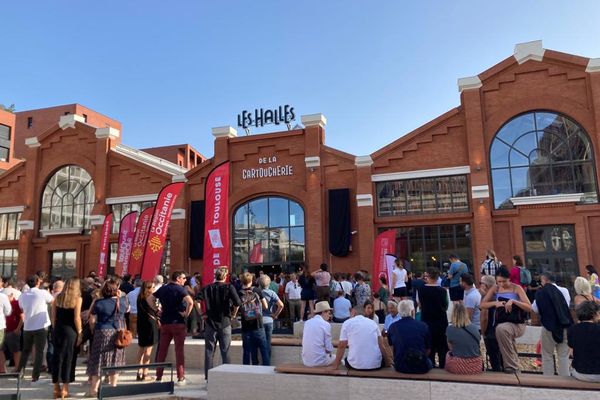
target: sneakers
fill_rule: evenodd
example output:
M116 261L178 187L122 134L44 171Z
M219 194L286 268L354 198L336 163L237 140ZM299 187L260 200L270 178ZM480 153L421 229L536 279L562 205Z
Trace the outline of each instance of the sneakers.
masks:
M185 378L181 379L179 379L176 383L177 386L185 386L191 382Z

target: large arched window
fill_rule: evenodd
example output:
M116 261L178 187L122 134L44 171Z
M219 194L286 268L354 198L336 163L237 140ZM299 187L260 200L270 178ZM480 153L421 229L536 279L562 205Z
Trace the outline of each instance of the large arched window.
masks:
M89 229L89 218L95 199L95 191L94 184L90 175L83 169L77 166L70 165L61 168L50 178L43 192L41 210L41 230L52 230L74 228Z
M510 198L550 195L583 193L582 202L597 202L597 197L592 146L588 136L582 127L568 117L553 112L537 111L517 116L504 125L494 138L490 150L490 161L495 208L510 208L514 206Z
M294 263L304 261L305 255L304 211L301 205L290 199L279 197L261 197L250 201L238 207L234 214L233 257L234 271L239 272L242 268L252 265L279 265L282 269Z

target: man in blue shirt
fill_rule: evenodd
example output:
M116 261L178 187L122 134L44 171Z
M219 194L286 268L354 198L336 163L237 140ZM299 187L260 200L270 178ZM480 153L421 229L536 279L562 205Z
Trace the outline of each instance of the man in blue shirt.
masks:
M464 291L460 284L460 279L463 274L468 273L468 268L456 255L452 254L449 258L451 263L450 268L448 272L448 277L450 280L449 292L451 301L462 301L464 296Z
M431 336L428 327L424 322L414 320L415 309L412 300L401 300L398 305L398 312L401 318L399 321L392 323L387 333L388 339L388 343L393 346L394 356L394 366L397 372L406 373L423 374L432 369L432 364L428 356L431 348Z
M387 309L388 313L385 318L384 325L384 333L387 333L391 325L395 322L399 321L401 318L398 312L397 304L394 300L389 300L387 304Z

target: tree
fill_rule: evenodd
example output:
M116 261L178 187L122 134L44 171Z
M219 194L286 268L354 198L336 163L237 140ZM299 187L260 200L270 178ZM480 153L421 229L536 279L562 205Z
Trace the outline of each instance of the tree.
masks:
M15 105L14 103L9 105L8 107L3 104L0 103L0 109L1 109L8 112L13 113L15 112Z

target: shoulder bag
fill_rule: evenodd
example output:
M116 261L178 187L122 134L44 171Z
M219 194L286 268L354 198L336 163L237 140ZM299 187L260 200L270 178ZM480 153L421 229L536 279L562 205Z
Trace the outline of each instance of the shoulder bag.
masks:
M115 317L119 320L118 324L117 333L115 340L115 346L120 349L126 347L130 345L132 341L132 334L126 327L124 323L123 319L120 314L120 299L121 298L117 297L115 309Z

